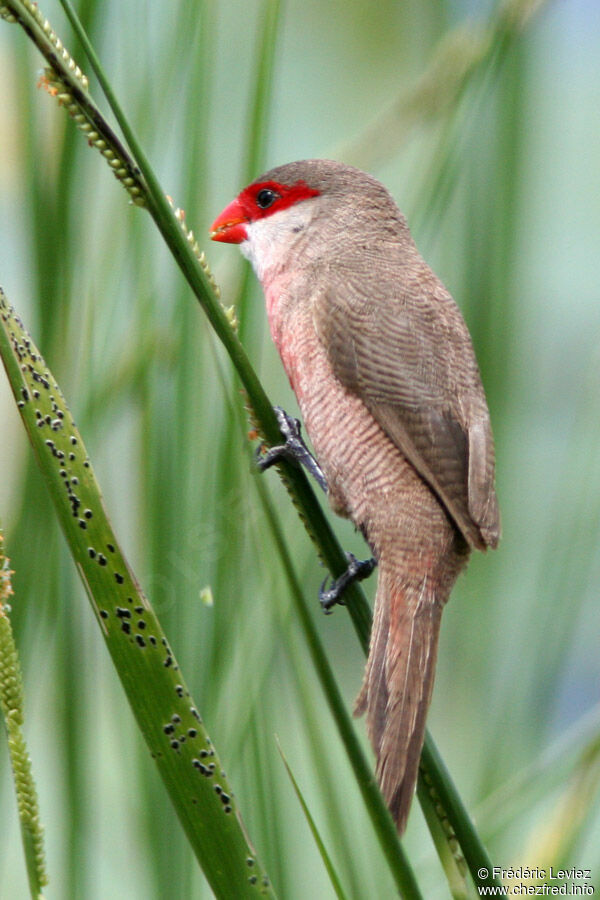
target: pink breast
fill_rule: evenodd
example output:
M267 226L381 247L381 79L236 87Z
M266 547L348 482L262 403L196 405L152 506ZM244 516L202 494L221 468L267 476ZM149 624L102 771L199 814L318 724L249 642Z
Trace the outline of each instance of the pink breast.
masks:
M298 323L294 324L295 315L291 314L289 298L287 291L289 280L281 276L265 289L266 308L272 338L278 350L291 386L299 401L301 402L306 363L306 358L303 358L302 347L303 342L302 325Z

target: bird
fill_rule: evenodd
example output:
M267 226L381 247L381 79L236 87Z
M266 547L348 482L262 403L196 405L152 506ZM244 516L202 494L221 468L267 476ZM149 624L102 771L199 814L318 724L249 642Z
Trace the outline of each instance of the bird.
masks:
M501 529L495 485L495 451L488 407L470 335L458 305L418 251L405 218L387 189L371 175L334 160L312 159L278 165L244 188L213 222L210 235L214 241L237 244L252 265L264 292L269 329L294 392L332 510L351 520L370 546L378 572L370 645L362 685L354 707L355 715L366 714L367 733L375 755L377 781L400 835L404 832L415 788L433 685L442 610L472 551L497 547Z

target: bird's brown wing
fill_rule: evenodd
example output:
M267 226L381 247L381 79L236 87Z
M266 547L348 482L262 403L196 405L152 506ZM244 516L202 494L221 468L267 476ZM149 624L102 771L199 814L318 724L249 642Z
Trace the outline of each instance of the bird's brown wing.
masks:
M494 448L486 402L468 331L457 306L428 268L401 297L378 297L376 302L364 296L363 289L346 280L342 296L329 291L317 292L313 298L313 317L317 333L327 351L334 373L344 386L361 397L381 427L437 495L470 545L480 549L498 544L500 528L494 484Z

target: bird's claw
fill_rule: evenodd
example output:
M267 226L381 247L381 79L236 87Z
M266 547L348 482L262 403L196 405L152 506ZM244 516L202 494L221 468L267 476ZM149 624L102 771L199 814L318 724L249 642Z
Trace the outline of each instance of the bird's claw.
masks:
M361 581L368 577L376 566L377 562L375 558L371 558L367 560L359 560L351 553L346 553L348 564L346 571L333 581L329 589L325 591L325 586L328 579L324 580L319 591L319 599L323 609L326 614L330 614L334 605L345 605L341 597L345 589L351 584L355 582Z
M276 445L263 452L262 446L258 447L255 455L258 468L263 471L269 468L283 457L290 459L297 459L296 444L304 445L301 435L301 426L299 420L290 416L279 406L273 407L282 434L285 439L285 444Z
M324 475L319 465L308 449L301 435L301 425L299 420L290 416L280 407L276 406L274 410L282 434L285 439L285 443L274 446L263 452L260 446L257 451L255 457L257 466L261 472L266 470L283 458L294 461L299 464L304 466L315 479L323 490L327 492L327 483Z

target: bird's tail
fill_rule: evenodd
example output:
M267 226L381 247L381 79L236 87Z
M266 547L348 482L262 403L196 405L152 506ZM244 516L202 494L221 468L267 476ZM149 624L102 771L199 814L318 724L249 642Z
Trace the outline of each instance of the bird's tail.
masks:
M377 758L377 776L381 791L395 821L400 835L404 831L417 780L420 755L424 739L426 718L433 687L440 621L445 598L438 597L430 576L425 575L411 583L398 583L398 579L381 566L376 596L370 650L362 687L355 705L354 715L366 713L368 734Z

